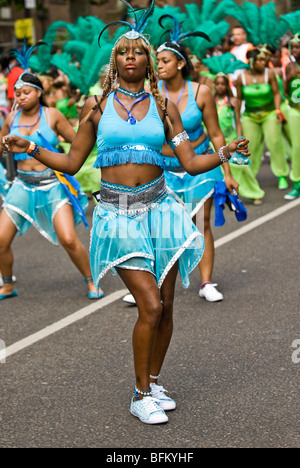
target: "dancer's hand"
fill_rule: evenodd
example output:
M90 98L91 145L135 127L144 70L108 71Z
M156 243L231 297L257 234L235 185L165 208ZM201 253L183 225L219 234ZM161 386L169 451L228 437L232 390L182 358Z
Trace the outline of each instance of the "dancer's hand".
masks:
M245 138L241 138L237 139L232 142L227 146L228 152L231 156L232 157L233 156L235 152L238 152L240 154L241 154L246 157L249 157L251 154L248 149L249 140Z
M27 140L23 138L19 137L15 135L8 135L2 138L2 147L4 152L19 153L26 153L29 148L30 144L31 143Z
M239 183L233 178L231 174L226 176L225 175L225 180L224 180L226 187L232 195L234 192L239 193Z

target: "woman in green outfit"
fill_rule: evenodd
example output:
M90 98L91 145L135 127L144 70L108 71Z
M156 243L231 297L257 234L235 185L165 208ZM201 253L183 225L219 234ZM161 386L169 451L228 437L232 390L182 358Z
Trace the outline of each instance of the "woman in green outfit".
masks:
M215 96L219 119L219 123L222 131L225 137L226 142L232 141L232 137L237 138L242 135L242 128L240 118L240 107L237 99L233 97L229 79L225 74L219 73L214 80ZM239 194L244 197L255 200L260 200L264 197L265 193L261 188L250 166L238 166L234 164L230 164L231 173L234 178L239 184Z
M274 175L279 179L278 189L288 189L287 177L290 171L285 155L285 149L281 131L279 131L279 126L283 121L283 116L280 109L281 101L281 97L277 80L274 72L267 68L267 61L266 54L257 48L249 51L247 55L250 65L250 69L242 73L239 77L236 83L238 100L240 101L240 106L244 100L246 109L242 117L242 125L243 133L250 139L251 153L253 154L251 169L256 178L261 165L264 140L271 154L271 169Z
M292 147L292 168L290 176L294 186L293 190L285 196L285 199L290 200L300 197L300 140L299 136L300 122L300 34L296 34L291 41L291 52L296 62L292 62L286 67L287 81L287 92L288 92L290 108L288 114L288 127L289 129Z

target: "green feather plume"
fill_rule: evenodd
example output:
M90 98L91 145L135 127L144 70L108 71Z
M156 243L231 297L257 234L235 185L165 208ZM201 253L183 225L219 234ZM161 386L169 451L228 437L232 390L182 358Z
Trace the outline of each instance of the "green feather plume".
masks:
M248 68L248 65L245 65L245 63L236 59L234 55L230 53L227 53L220 56L216 56L202 60L203 63L208 67L210 72L215 75L219 73L229 74L234 73L238 69L243 69Z

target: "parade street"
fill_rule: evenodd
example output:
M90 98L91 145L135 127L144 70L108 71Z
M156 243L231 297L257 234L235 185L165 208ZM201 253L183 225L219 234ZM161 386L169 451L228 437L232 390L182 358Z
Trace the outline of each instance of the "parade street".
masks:
M197 269L193 272L190 289L183 289L178 278L176 291L174 336L162 372L161 382L178 404L177 410L169 414L169 424L156 426L144 425L129 412L134 380L131 337L138 310L121 301L127 291L120 279L108 274L101 283L106 296L97 303L88 300L85 285L63 249L52 246L32 228L24 237L18 237L13 244L19 298L0 302L0 337L7 347L6 360L2 352L1 375L1 447L132 448L299 447L300 330L299 325L299 198L292 202L286 202L266 161L258 177L267 193L263 205L256 208L251 202L245 202L248 212L248 220L240 224L226 206L226 224L221 228L214 228L216 247L214 278L224 296L224 302L211 304L199 298L200 277ZM80 226L78 232L87 249L89 245L89 232ZM91 200L88 213L90 227L93 205Z

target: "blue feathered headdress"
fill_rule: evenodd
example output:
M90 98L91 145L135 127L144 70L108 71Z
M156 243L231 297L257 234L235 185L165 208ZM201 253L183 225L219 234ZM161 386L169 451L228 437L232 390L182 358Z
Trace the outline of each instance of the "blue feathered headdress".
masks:
M171 19L172 20L174 24L172 29L169 29L165 32L168 32L170 36L170 42L173 42L179 45L180 45L187 39L191 37L200 37L205 39L210 42L210 39L208 35L203 32L198 31L192 32L183 32L182 25L183 24L179 22L175 16L169 14L165 14L167 15L163 15L159 20L159 23L162 28L166 29L163 25L163 20L167 18Z
M24 39L23 47L22 50L14 49L12 49L7 53L11 56L15 57L18 61L25 72L28 72L29 68L29 61L30 57L37 48L38 47L42 45L47 45L46 43L42 41L38 41L38 42L27 49L27 41L28 40Z
M148 40L142 35L145 29L150 18L153 14L155 6L155 0L152 0L150 7L146 8L139 9L135 9L125 0L120 1L125 4L130 10L133 15L134 23L132 24L126 21L116 21L112 22L105 26L105 27L100 34L98 42L101 48L100 42L102 36L106 29L112 26L118 26L116 25L128 27L130 31L120 36L115 45L123 38L125 37L128 39L135 39L142 38L148 46L150 45ZM137 12L144 11L140 18L138 18Z

